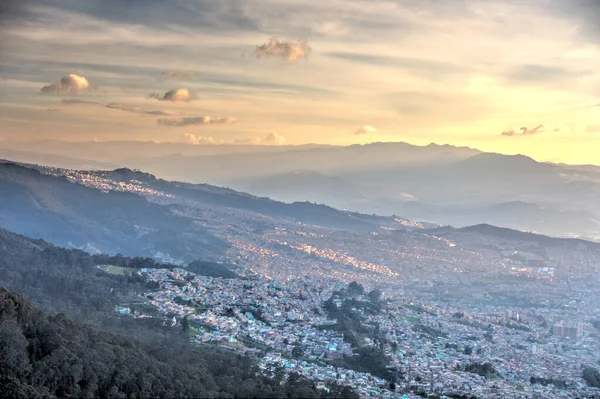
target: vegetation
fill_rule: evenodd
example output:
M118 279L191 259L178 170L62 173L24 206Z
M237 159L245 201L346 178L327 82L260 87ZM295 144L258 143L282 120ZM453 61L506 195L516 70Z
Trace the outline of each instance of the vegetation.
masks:
M582 376L583 378L590 387L593 387L600 388L600 372L596 369L592 367L586 366L583 369Z
M312 382L294 374L287 380L273 380L257 376L249 358L237 356L211 349L202 351L189 347L176 350L163 346L158 347L137 342L121 336L100 331L90 326L84 326L74 323L63 314L46 314L38 311L21 296L0 287L0 380L3 396L18 398L67 397L130 398L149 397L253 397L275 398L302 397L312 398L329 397L356 397L352 391L333 385L330 393L317 390Z
M488 379L492 378L497 375L497 371L491 363L471 363L465 367L464 371L480 375Z
M0 288L0 383L2 396L22 398L41 397L97 397L101 398L154 397L320 397L326 394L315 389L313 383L297 376L289 379L276 381L256 376L253 359L210 346L193 347L189 340L190 324L183 320L179 329L165 326L161 318L136 319L115 313L115 306L132 298L136 292L147 291L145 280L136 272L131 275L109 274L96 267L98 262L106 263L106 258L92 256L82 251L58 248L42 241L28 239L0 229L0 285L25 294L36 305L45 311L67 313L58 315L40 312L20 295ZM330 397L352 396L351 390L331 386ZM137 263L133 259L122 258L121 265Z
M374 347L363 347L358 349L357 356L350 356L330 362L336 366L361 372L366 372L387 380L391 380L396 375L388 367L390 363L386 356L381 349Z
M127 276L132 274L135 270L119 266L107 265L103 265L105 266L99 266L99 268L107 273L116 275L120 275Z
M531 376L530 381L531 385L538 384L545 386L552 384L553 385L557 388L564 389L566 389L566 381L564 380L560 380L552 378L547 378Z
M214 277L229 278L236 278L239 276L234 272L226 265L214 262L200 261L195 261L188 264L187 270L202 276Z

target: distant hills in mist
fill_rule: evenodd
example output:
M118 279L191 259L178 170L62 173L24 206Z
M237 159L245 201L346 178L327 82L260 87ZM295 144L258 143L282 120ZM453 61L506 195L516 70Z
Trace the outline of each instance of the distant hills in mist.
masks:
M576 166L537 162L529 157L484 153L471 148L442 145L415 146L404 143L377 143L344 147L315 145L285 146L192 145L171 143L134 142L80 143L45 142L20 148L0 150L0 157L70 168L93 169L113 169L117 166L143 170L165 179L219 185L289 203L306 201L325 204L335 208L368 214L389 215L395 214L405 218L461 226L483 223L559 236L575 236L600 239L600 168L592 166Z

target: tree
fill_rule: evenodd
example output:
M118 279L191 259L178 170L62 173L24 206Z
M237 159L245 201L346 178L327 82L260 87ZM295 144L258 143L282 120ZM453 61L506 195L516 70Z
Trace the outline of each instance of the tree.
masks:
M188 317L188 315L185 315L181 321L182 331L187 334L190 330L190 325Z
M302 348L298 345L296 345L292 350L292 356L296 358L298 358L302 357L304 353L303 352Z
M594 368L587 366L586 365L583 369L582 376L583 378L590 387L593 387L600 388L600 374L598 370Z
M375 290L370 291L368 295L369 296L369 300L373 303L379 303L379 302L381 298L382 294L381 290L377 289L373 289Z
M348 289L349 294L353 296L358 295L364 295L364 287L360 284L355 281L354 281L350 283L349 282Z
M469 355L471 355L473 352L473 348L470 346L466 346L464 350L464 354Z

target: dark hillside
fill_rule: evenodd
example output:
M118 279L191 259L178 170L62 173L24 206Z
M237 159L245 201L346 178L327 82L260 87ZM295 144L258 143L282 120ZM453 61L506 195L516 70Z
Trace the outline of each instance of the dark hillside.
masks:
M326 397L324 391L317 391L312 383L300 377L291 378L282 384L276 381L255 376L251 360L243 356L220 352L214 349L200 350L189 348L174 350L164 346L152 347L125 337L101 331L90 326L75 324L63 314L47 314L39 311L21 296L0 287L0 386L0 396L15 398L67 397L130 398L162 397L166 398L251 397L277 398L282 397ZM329 397L339 396L341 389L333 387Z

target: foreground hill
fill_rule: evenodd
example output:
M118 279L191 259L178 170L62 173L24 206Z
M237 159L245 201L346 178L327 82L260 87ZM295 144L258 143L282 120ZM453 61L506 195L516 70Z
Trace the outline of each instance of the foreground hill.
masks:
M179 328L165 327L161 319L138 319L117 316L114 306L146 288L135 275L128 276L107 273L96 266L108 263L133 267L169 267L156 264L151 260L88 254L82 251L59 248L40 240L29 239L0 229L0 349L0 396L18 398L49 397L224 397L320 397L326 393L314 389L313 384L302 379L292 379L282 385L276 380L268 380L255 375L254 362L247 357L204 347L192 347ZM340 396L334 386L330 397ZM22 293L36 305L32 305L25 297L10 291ZM39 312L38 307L48 313Z
M177 350L164 346L152 346L121 336L101 331L93 327L74 323L63 314L49 314L40 312L20 295L0 287L0 345L3 349L0 353L0 396L15 398L70 397L98 397L102 398L141 397L205 398L210 397L260 397L269 398L292 397L327 397L325 391L317 391L311 382L301 378L289 379L282 384L277 380L269 380L255 375L250 359L220 352L216 350L200 350L189 347ZM341 391L333 391L330 397L335 397Z

